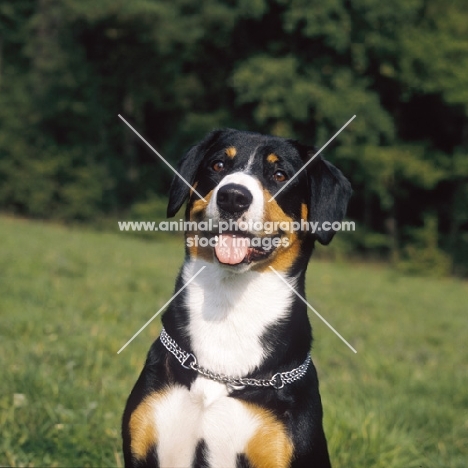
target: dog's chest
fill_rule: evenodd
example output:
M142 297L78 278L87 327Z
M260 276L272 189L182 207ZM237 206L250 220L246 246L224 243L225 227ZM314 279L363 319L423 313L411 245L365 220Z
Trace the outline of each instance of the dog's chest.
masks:
M203 456L208 467L236 468L238 455L245 452L249 442L258 430L260 423L259 419L245 404L229 396L225 385L200 377L195 380L190 389L180 386L176 386L166 391L154 406L154 420L158 437L157 451L159 460L162 467L187 467L192 466L198 445L203 444L205 448Z
M204 466L229 468L239 466L239 456L246 456L251 460L262 459L251 466L288 466L291 453L290 442L282 424L266 410L230 396L225 384L198 376L189 389L176 385L165 390L155 401L152 412L157 436L157 452L161 466L174 467L190 467L203 445L202 456L206 461ZM268 328L287 316L290 310L291 292L275 274L249 272L242 275L223 275L218 266L197 261L185 264L183 273L186 283L204 265L206 270L187 286L185 301L189 318L186 330L190 336L191 348L200 366L212 372L226 375L234 378L243 377L260 365L274 345L264 341L264 334ZM272 451L269 443L280 448ZM275 459L270 461L273 452Z
M291 290L274 273L262 273L250 272L239 275L222 275L218 266L198 261L184 266L184 275L187 279L203 265L206 270L187 288L186 305L189 312L189 320L187 327L193 352L197 358L199 365L213 372L228 375L232 377L243 377L260 365L268 353L274 349L275 344L267 342L263 339L268 328L278 323L290 313L292 298Z

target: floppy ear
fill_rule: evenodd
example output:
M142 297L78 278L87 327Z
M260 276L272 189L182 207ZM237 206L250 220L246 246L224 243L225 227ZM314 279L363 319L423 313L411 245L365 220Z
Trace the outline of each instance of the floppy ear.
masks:
M182 159L179 163L177 171L192 187L196 179L197 172L206 152L219 136L222 130L217 130L210 133L199 143L191 148ZM176 214L189 195L190 189L184 181L176 174L172 181L169 194L169 200L167 210L167 216L172 217Z
M342 221L345 215L349 199L352 193L352 189L350 183L338 169L330 163L324 160L321 157L308 168L309 176L310 193L309 214L309 221L318 222L318 227L322 228L314 233L315 238L323 245L327 245L332 239L336 232L331 228L327 231L323 229L322 223L327 222L332 223L336 221Z

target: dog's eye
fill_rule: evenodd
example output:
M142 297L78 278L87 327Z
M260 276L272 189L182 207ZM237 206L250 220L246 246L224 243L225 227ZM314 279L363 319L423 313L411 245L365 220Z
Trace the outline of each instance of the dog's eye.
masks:
M223 161L218 160L212 163L212 168L215 172L219 172L223 170L225 166Z
M274 173L273 178L278 182L284 182L287 178L287 176L285 172L279 170Z

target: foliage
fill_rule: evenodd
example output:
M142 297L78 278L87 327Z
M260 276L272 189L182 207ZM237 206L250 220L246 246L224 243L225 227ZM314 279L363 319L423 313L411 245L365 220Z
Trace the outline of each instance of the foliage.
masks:
M416 230L413 234L413 241L404 247L404 259L400 261L397 266L400 271L407 273L411 273L422 274L428 276L446 276L451 270L451 261L447 254L446 254L438 248L438 237L437 220L434 215L425 217L424 228Z
M352 181L356 192L348 214L365 229L387 237L391 257L397 261L404 253L406 228L421 228L428 210L437 215L440 247L453 258L455 272L468 272L466 231L468 128L468 15L464 0L443 1L397 0L384 5L376 0L313 2L305 0L206 0L194 3L188 0L101 0L20 0L13 2L0 1L0 206L3 210L43 218L91 220L103 214L121 212L144 200L150 192L166 195L172 175L116 116L123 113L172 163L206 132L216 127L233 126L291 137L319 147L354 114L358 116L326 151L326 156L340 166Z

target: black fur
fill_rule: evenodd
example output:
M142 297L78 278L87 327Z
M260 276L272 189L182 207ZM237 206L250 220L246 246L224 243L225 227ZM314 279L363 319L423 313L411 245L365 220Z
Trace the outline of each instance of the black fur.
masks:
M348 201L352 193L351 184L336 167L319 157L317 164L313 164L313 167L307 171L309 176L310 191L309 220L317 222L321 224L325 221L333 222L342 220L345 215ZM335 230L325 231L321 230L316 233L317 240L324 245L329 244L336 232Z
M196 448L195 457L193 464L193 468L210 468L208 463L207 454L207 448L206 444L202 439L198 444Z

